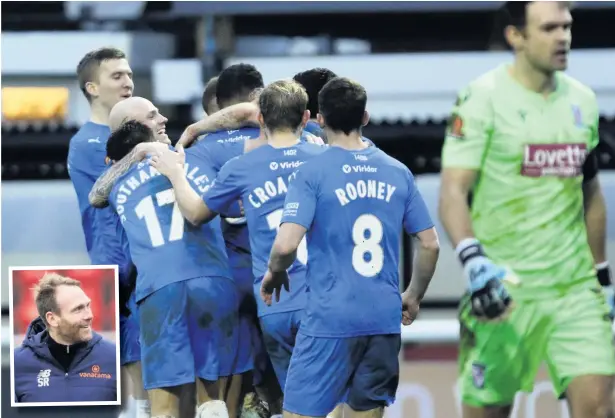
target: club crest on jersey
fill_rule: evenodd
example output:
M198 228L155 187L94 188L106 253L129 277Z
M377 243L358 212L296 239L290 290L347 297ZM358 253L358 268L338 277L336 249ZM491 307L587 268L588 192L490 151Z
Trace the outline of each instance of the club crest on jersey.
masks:
M473 363L471 369L473 384L476 388L480 389L484 389L485 379L485 372L486 368L485 365L477 363Z
M580 107L577 105L572 105L571 108L573 114L574 122L575 126L579 128L584 128L582 115Z
M576 143L574 144L528 144L525 146L521 168L521 175L528 177L541 177L545 176L560 177L575 177L581 175L583 164L587 156L587 148L585 143Z
M450 136L459 139L464 139L463 128L463 121L461 117L457 114L453 114L449 120L448 129L448 136Z

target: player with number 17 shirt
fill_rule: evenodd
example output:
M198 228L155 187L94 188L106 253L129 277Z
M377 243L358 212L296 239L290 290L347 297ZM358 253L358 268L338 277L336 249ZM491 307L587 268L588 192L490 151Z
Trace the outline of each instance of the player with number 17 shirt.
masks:
M237 343L237 313L238 305L237 290L230 273L219 223L195 227L185 222L177 204L171 183L146 161L134 165L114 183L109 200L120 217L129 242L132 259L138 270L136 297L139 307L144 386L146 390L163 389L193 383L217 382L220 376L230 376L232 367L231 360L226 353L235 352ZM196 151L189 150L182 173L192 188L202 193L209 187L215 173ZM139 135L151 142L151 130L132 121L126 123L114 136L126 130L126 135ZM182 358L181 362L171 361L175 358Z

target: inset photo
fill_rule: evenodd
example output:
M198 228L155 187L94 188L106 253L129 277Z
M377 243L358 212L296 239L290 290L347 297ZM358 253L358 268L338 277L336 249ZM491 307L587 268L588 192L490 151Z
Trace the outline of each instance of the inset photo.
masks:
M121 392L118 299L118 266L89 266L9 267L9 282L11 341L11 407L120 405Z

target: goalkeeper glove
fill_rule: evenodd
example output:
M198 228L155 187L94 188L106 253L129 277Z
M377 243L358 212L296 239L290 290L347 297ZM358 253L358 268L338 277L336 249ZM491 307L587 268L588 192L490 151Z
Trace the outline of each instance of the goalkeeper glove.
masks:
M456 252L463 266L465 275L468 282L468 290L470 294L472 312L475 316L490 319L494 319L499 317L505 313L512 300L507 290L503 284L503 280L506 276L506 270L492 262L485 254L479 241L475 239L464 239L457 247Z
M611 319L615 319L615 292L611 280L611 275L610 268L608 262L604 262L596 265L597 276L598 280L602 287L606 298L610 308L610 313Z

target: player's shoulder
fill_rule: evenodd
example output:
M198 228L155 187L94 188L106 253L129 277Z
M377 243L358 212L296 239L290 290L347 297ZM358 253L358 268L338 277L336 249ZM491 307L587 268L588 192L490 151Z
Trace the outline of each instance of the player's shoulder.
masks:
M228 174L240 175L242 173L246 171L246 169L251 168L253 165L255 155L249 155L252 153L246 153L235 156L226 161L223 166L221 172L222 170Z
M96 337L96 341L94 345L100 354L111 357L112 355L114 358L116 351L116 345L115 343L104 338L99 334L95 334Z
M596 101L596 95L594 91L588 86L568 74L561 72L557 72L557 78L558 82L563 84L566 89L568 94L579 98L588 101Z
M105 146L110 134L110 128L106 126L97 124L91 122L87 122L81 126L77 132L71 137L70 142L71 145L78 145L82 144L87 145L97 145Z
M506 70L505 66L499 66L480 75L472 80L459 90L460 97L467 96L481 96L486 98L489 97L496 92L498 88L501 84L500 81L502 78L503 74Z
M307 142L302 142L296 146L301 151L309 155L319 155L326 151L328 147L321 145L316 144Z

